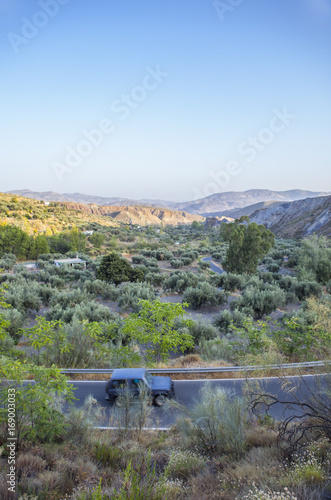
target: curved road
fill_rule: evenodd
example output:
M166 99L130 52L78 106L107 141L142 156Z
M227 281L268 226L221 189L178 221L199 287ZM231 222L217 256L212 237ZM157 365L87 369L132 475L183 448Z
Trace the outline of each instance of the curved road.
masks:
M222 269L222 267L218 265L213 261L212 257L206 257L201 259L203 260L201 261L209 262L210 269L214 272L218 274L222 274L226 272Z
M192 380L174 381L176 397L177 401L187 407L190 407L205 383L209 383L214 387L220 387L225 389L238 396L242 394L246 379L228 379L214 380ZM105 381L72 381L71 383L75 389L75 397L79 399L75 403L77 407L81 406L87 396L91 394L106 411L107 421L102 425L107 425L112 412L112 406L105 399ZM271 378L247 379L253 381L259 381L262 389L272 395L276 395L281 397L285 400L289 401L289 397L282 389L283 381L276 377L269 377ZM153 421L153 426L167 427L172 425L175 421L178 414L178 410L173 410L169 411L164 408L153 407L152 417ZM304 395L309 393L309 390L313 390L316 377L315 375L306 375L302 377L289 377L289 379L295 381L299 386L300 399L304 398ZM282 405L275 405L270 413L275 419L281 419L284 415Z

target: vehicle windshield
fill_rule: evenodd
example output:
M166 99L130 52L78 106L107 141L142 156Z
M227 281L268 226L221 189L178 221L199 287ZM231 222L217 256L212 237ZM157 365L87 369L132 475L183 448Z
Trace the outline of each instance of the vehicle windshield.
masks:
M149 372L145 372L145 378L147 382L150 387L152 386L152 378L153 378L151 374Z

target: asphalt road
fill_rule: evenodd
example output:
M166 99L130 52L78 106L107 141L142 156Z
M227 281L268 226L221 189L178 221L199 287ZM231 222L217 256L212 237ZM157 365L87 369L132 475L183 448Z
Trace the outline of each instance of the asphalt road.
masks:
M221 380L208 380L174 381L177 401L187 407L191 406L198 395L204 384L209 383L214 387L221 387L233 394L233 397L241 395L246 381L245 379L225 379ZM102 381L73 381L72 384L75 389L75 397L79 399L74 404L78 407L82 405L86 397L91 394L106 411L106 420L102 425L109 425L110 418L114 410L111 404L105 400L105 390L106 382ZM153 407L152 416L153 422L152 426L166 427L170 426L175 422L178 411L171 410L163 408ZM258 380L264 391L282 398L289 402L291 397L282 390L282 381L276 377L271 378L255 379L248 379L251 381ZM301 377L288 377L299 385L300 400L314 387L316 376L312 375L308 375ZM284 409L283 405L276 405L272 408L271 415L277 419L281 419L284 415ZM120 426L120 421L115 424Z
M206 262L209 262L210 269L214 272L218 274L222 274L225 272L222 268L222 267L218 265L213 261L211 257L206 257L202 259L202 260Z

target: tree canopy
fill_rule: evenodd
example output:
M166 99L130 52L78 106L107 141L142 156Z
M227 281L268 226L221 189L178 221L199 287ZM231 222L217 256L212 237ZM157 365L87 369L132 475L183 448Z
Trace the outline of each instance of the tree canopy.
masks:
M115 252L103 257L101 261L100 265L97 271L97 277L105 281L111 282L117 285L123 282L131 282L142 281L143 277L143 272L139 269L135 269L124 259L119 256Z
M250 274L255 272L257 268L258 262L274 245L275 241L275 237L271 231L265 228L265 226L250 222L248 217L244 216L232 223L224 224L221 230L222 237L229 245L223 266L226 271L241 274L245 273Z

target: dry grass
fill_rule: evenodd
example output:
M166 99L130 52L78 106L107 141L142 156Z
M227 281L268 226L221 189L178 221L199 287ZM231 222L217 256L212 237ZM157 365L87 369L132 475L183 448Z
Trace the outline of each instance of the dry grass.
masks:
M251 425L251 427L247 430L246 435L246 441L248 448L261 447L266 447L264 448L270 447L275 445L277 440L277 432L274 430L267 427L262 426L258 425Z
M281 454L275 443L276 433L272 428L259 424L254 424L246 433L247 450L241 459L236 461L228 455L204 456L200 463L190 463L189 457L183 446L180 434L173 430L168 433L154 432L142 432L139 436L134 434L126 438L115 430L91 432L89 444L74 445L70 443L46 444L33 447L26 443L24 450L19 454L17 463L20 494L29 493L43 500L75 500L81 497L78 492L90 492L87 498L92 500L92 489L96 487L102 479L102 492L109 494L109 498L122 487L125 469L131 460L132 467L137 470L150 454L151 463L158 476L163 474L169 463L174 449L182 457L180 463L173 463L166 490L168 500L210 500L214 499L237 500L245 497L253 487L253 482L259 490L281 491L286 486L295 493L299 500L307 498L314 500L318 499L324 484L314 485L307 482L294 483L291 478L291 463L284 462ZM330 442L325 439L312 444L312 448L321 461L327 463L330 455ZM0 500L12 500L3 486L4 482L6 462L3 458L0 464Z
M19 453L17 459L17 471L19 476L26 477L34 477L47 468L47 462L43 458L37 455L30 453Z

